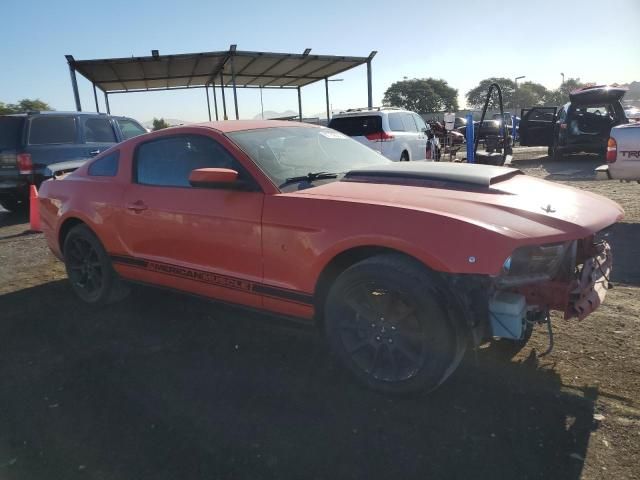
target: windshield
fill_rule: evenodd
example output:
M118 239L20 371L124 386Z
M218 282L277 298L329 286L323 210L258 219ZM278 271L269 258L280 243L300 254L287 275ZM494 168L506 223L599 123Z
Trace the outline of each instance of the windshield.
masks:
M283 187L288 179L317 172L345 173L353 169L391 162L373 150L336 131L326 128L314 128L294 126L232 132L227 135L237 143L277 186Z

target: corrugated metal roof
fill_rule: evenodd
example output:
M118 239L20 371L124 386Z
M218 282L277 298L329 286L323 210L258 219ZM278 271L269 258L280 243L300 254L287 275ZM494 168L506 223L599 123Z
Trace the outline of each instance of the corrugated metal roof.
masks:
M188 54L85 60L76 60L67 55L68 61L77 71L102 90L108 93L116 92L139 91L200 87L213 84L220 85L222 72L222 83L226 86L232 86L232 67L235 71L236 87L294 88L304 86L364 64L375 55L375 51L368 57L355 57L320 55L314 55L306 51L302 54L262 52L238 51L232 47L229 51L208 52Z

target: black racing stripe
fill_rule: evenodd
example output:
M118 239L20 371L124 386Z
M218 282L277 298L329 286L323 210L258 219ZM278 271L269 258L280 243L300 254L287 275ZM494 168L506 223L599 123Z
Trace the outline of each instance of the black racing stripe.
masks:
M111 260L115 263L119 263L127 266L136 267L166 275L230 289L244 291L248 293L254 293L273 298L280 299L308 306L313 305L313 295L302 292L250 281L243 279L219 274L203 270L193 269L156 261L150 261L138 258L119 255L111 255Z
M254 289L257 292L267 296L285 299L288 300L307 305L311 305L313 302L313 296L302 292L291 290L283 289L279 287L270 286L265 284L255 284Z
M142 259L131 257L116 255L111 255L110 257L113 262L118 263L135 266L145 267L149 264L147 261Z

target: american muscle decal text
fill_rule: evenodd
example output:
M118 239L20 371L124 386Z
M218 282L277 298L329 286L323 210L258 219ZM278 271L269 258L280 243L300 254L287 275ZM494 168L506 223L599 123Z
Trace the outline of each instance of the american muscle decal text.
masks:
M223 287L241 290L249 292L253 292L253 286L250 282L213 273L185 268L177 266L152 262L147 262L147 268L158 272L190 279Z

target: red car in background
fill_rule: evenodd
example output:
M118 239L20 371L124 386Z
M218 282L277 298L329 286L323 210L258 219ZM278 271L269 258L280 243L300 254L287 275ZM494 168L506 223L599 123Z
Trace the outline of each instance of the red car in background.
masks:
M334 352L361 382L388 393L437 388L456 368L466 348L497 338L517 348L525 343L535 323L549 322L548 310L560 310L566 318L584 318L601 303L611 263L610 248L597 234L623 217L622 208L606 198L527 176L515 169L479 165L425 162L394 163L335 130L291 122L263 121L233 121L168 128L128 140L104 152L63 179L45 181L40 191L40 208L44 232L50 248L65 264L72 288L81 300L99 306L125 297L129 281L161 286L320 324Z

